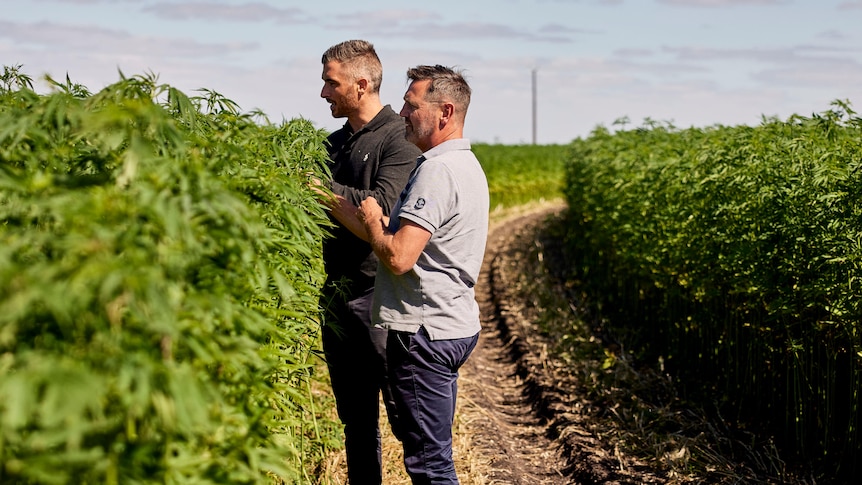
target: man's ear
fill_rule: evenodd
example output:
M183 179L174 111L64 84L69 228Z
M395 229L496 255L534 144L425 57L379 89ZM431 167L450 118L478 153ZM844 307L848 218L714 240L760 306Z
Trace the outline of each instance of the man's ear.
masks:
M448 122L452 120L453 116L454 116L455 108L453 103L443 103L440 108L441 109L440 122L441 127L445 126Z
M357 86L359 94L363 94L367 91L368 87L368 80L361 78L357 80Z

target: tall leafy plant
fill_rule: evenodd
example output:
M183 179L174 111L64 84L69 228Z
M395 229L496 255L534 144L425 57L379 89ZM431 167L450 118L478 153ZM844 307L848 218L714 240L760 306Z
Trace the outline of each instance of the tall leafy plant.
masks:
M0 91L0 481L30 483L253 483L301 480L314 460L330 446L325 430L334 424L318 418L309 389L318 322L316 294L323 275L318 250L327 219L304 182L306 172L323 172L323 133L301 118L278 125L256 123L228 100L213 92L191 98L149 75L124 78L94 95L68 81L50 95L38 95L26 87Z
M852 476L858 470L862 417L862 341L859 337L862 262L860 220L862 122L846 102L836 101L830 110L810 117L794 116L785 121L765 118L760 126L713 127L682 130L658 123L614 134L600 127L588 138L574 141L565 190L569 205L571 277L590 288L597 307L615 333L642 362L657 362L684 380L688 394L714 400L725 417L735 417L742 425L777 437L789 454L817 464L824 473Z

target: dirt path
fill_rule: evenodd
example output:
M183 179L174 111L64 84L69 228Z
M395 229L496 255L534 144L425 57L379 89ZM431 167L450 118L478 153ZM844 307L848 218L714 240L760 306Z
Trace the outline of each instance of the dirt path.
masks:
M458 420L463 427L455 431L468 434L470 462L466 464L472 469L483 469L485 473L471 473L472 481L462 479L462 484L523 484L528 485L581 484L643 484L666 483L665 479L638 461L622 455L615 445L596 435L593 414L587 412L588 404L577 395L577 387L567 369L548 359L546 349L552 344L536 333L533 319L541 309L527 288L521 289L517 282L520 274L529 271L531 246L536 245L537 229L564 208L560 203L524 209L525 213L508 216L492 224L482 274L476 288L482 313L483 327L479 345L461 371Z
M484 484L566 484L572 482L566 478L566 460L559 447L549 436L547 423L536 413L511 342L506 340L507 331L500 323L500 302L495 298L493 277L494 267L509 251L523 231L530 231L550 212L557 210L557 205L537 209L525 215L507 217L492 225L480 280L477 284L477 300L480 304L483 326L479 344L461 371L459 382L459 418L470 435L471 455L481 456L485 461L487 468Z

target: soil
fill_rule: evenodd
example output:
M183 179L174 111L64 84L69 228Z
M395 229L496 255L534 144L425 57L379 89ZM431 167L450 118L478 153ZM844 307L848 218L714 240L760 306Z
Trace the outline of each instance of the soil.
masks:
M482 274L476 288L481 309L483 328L477 348L462 369L459 381L459 421L466 423L456 433L469 433L470 455L482 457L484 461L482 479L473 482L491 484L631 484L666 483L665 478L637 461L622 455L619 449L596 434L587 400L577 395L577 387L565 368L548 358L546 350L551 343L534 330L531 322L537 310L529 295L520 294L521 287L513 283L525 264L525 250L535 242L537 230L546 219L563 209L559 204L532 209L525 214L507 217L491 226Z

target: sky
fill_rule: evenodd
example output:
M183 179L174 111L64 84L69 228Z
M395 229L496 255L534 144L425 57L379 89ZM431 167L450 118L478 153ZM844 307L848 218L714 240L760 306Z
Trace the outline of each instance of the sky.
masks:
M384 67L381 100L399 112L407 85L406 69L419 64L441 64L462 69L473 91L464 134L474 142L509 144L555 144L588 137L595 128L634 128L649 120L682 128L718 125L757 125L766 117L810 116L830 109L832 100L845 100L862 113L862 0L439 0L432 2L316 0L173 0L0 0L0 62L33 77L36 91L48 92L43 76L80 83L94 92L127 76L157 74L158 80L194 97L200 88L215 91L237 103L243 112L262 110L273 123L302 117L331 132L346 121L332 118L326 102L321 99L321 55L330 45L357 37L373 42Z

